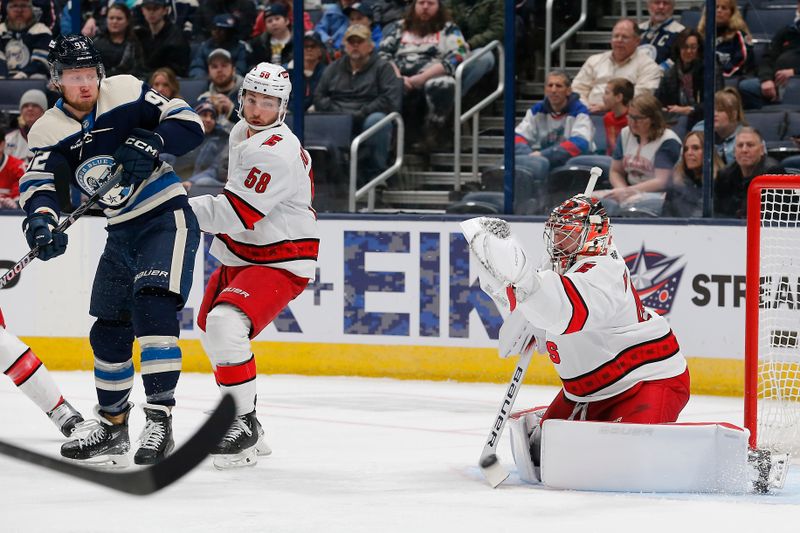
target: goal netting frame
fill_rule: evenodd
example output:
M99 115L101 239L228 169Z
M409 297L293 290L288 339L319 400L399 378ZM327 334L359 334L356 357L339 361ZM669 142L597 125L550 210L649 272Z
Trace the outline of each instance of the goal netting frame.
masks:
M745 343L745 391L744 422L750 433L750 447L800 455L800 300L800 220L800 175L766 175L755 178L748 189Z

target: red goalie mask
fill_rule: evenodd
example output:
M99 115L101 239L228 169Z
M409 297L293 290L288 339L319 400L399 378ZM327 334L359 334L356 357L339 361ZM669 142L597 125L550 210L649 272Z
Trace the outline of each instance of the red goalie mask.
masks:
M579 256L593 256L606 254L610 243L610 221L605 209L598 200L580 194L573 197L554 208L545 224L544 240L555 271L563 275L576 261Z

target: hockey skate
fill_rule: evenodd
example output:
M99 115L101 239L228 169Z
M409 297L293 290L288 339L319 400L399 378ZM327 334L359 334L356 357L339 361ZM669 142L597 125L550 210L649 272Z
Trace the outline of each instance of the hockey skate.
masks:
M65 437L70 437L76 425L84 421L82 415L65 400L64 401L47 414L47 415Z
M154 464L162 460L174 450L174 444L172 428L172 418L168 407L152 404L144 404L143 408L146 418L145 426L139 438L139 447L134 456L134 463L138 465L149 465Z
M265 431L260 423L257 418L255 418L257 430L258 438L256 445L256 454L259 456L266 456L271 455L272 451L268 444L266 443L265 438Z
M101 413L98 406L94 407L97 419L81 422L75 426L72 435L74 439L63 444L61 448L61 455L66 458L83 464L110 469L123 468L129 465L128 453L130 449L130 444L128 430L128 417L133 404L129 402L128 407L124 414L123 422L119 424L114 424Z
M221 441L211 453L215 468L223 470L248 466L254 466L257 462L257 445L259 438L259 424L254 411L247 414L237 416L229 429Z

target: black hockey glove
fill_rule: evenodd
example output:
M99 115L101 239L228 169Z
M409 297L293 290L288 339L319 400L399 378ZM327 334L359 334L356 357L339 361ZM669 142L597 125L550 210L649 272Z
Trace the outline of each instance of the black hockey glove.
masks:
M147 179L154 170L159 160L159 154L163 147L163 140L154 132L136 127L124 143L118 147L113 156L117 166L122 166L122 177L119 183L124 187L134 185Z
M23 229L25 232L26 239L31 249L38 246L39 250L38 256L41 260L46 261L63 254L66 250L69 236L65 233L52 230L56 227L57 222L51 214L45 213L35 213L27 217L23 222Z

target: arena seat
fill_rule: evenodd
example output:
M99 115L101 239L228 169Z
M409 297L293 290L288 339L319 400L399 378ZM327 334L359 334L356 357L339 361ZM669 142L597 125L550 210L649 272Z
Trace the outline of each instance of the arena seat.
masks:
M20 98L28 89L39 89L46 92L47 81L43 79L25 79L21 80L13 79L7 79L5 80L0 80L0 112L18 112Z
M190 106L194 107L197 103L198 97L209 89L209 81L206 79L201 79L181 78L179 80L180 86L180 90L179 92L182 97Z
M744 17L746 23L754 38L769 40L784 26L791 23L794 19L796 11L796 5L789 7L777 6L768 8L764 7L748 7Z

